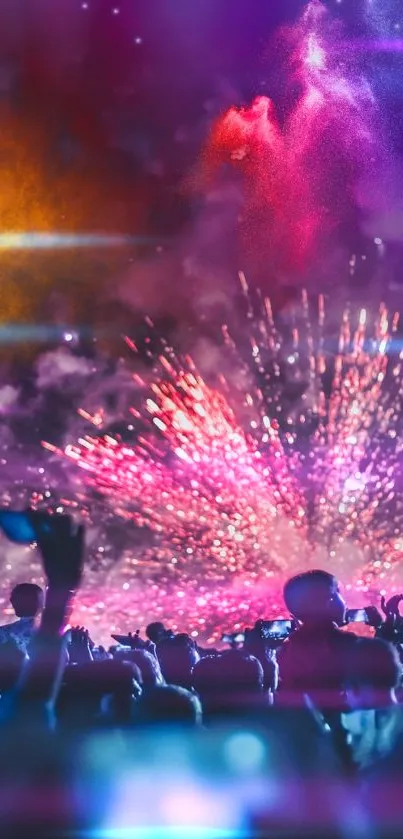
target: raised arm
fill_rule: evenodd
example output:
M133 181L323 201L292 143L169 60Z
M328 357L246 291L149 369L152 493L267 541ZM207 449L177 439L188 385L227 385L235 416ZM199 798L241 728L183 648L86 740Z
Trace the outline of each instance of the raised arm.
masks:
M82 578L84 531L82 527L76 528L70 516L52 516L40 513L32 513L32 519L47 581L47 590L45 606L39 628L32 641L30 651L30 658L25 667L10 708L11 715L31 712L49 717L60 684L60 680L66 660L66 640L64 635L71 611L75 593L79 586Z

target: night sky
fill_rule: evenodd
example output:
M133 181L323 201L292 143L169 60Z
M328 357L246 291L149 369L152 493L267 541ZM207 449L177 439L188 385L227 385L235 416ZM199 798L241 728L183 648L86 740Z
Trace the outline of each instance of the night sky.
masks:
M205 286L202 303L207 317L215 306L218 288L223 299L228 296L231 279L244 264L233 232L239 208L232 196L206 203L206 193L196 188L194 175L213 120L231 105L249 104L259 93L273 98L281 121L289 106L291 93L285 90L286 69L281 44L282 28L295 22L307 4L298 0L201 0L197 4L182 0L50 0L3 0L0 11L0 125L3 144L0 167L3 189L0 216L5 230L80 233L95 231L154 236L151 245L118 250L3 254L3 323L102 323L139 311L177 320L200 319L199 290ZM324 3L336 20L340 19L352 44L366 39L370 46L361 50L359 60L382 108L382 129L399 169L403 144L401 126L402 102L399 3L364 0L330 0ZM341 222L342 261L354 249L372 255L358 216L352 225L350 217ZM401 240L394 228L389 258L396 274L396 239ZM329 272L328 261L318 272L320 281ZM400 204L393 227L401 228ZM200 265L207 252L212 266ZM263 270L257 271L257 281L264 284ZM393 49L379 49L380 40ZM395 184L396 170L388 175Z
M280 25L295 19L305 5L298 0L201 0L197 4L182 0L86 0L61 0L56 4L50 0L4 0L1 8L0 85L4 100L31 126L39 123L45 130L49 162L74 167L83 159L98 183L101 201L113 183L115 199L129 206L129 218L133 216L133 202L142 204L141 222L151 231L171 233L184 223L191 209L189 198L178 195L180 183L197 156L210 119L229 103L247 101L261 91L275 96L283 82L271 33ZM353 38L370 33L365 0L334 0L327 4L335 15L341 15ZM389 4L391 26L399 24L399 15L393 15L393 4ZM395 108L402 92L395 88L393 92ZM389 84L382 97L393 97Z

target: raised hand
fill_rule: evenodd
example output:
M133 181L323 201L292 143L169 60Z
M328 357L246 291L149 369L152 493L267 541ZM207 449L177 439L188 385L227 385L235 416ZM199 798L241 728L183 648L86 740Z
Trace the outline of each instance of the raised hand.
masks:
M383 621L382 616L376 606L367 606L365 610L367 615L367 619L368 625L377 628L381 626Z
M396 618L400 617L399 609L399 605L403 598L403 594L393 595L387 602L384 596L382 596L381 601L381 606L384 613L388 618Z
M48 582L48 587L44 609L39 627L30 646L30 658L22 675L15 704L16 711L20 713L24 703L31 703L33 694L40 713L48 714L58 692L65 662L65 642L64 633L75 592L81 583L84 555L84 527L76 527L70 516L53 515L35 511L28 511L35 537L42 556L44 572ZM80 645L85 639L80 635Z
M143 640L140 636L140 630L137 630L134 634L130 632L126 635L112 634L111 637L115 640L121 645L130 647L133 649L143 649L155 654L155 644L148 640Z
M70 629L70 634L71 640L69 646L69 650L70 662L78 664L85 663L93 660L91 649L93 643L90 638L89 632L83 627L76 626Z
M83 526L76 527L71 517L67 515L55 515L34 511L29 512L37 543L42 555L44 569L50 588L74 591L79 587L82 577L84 545L84 530Z

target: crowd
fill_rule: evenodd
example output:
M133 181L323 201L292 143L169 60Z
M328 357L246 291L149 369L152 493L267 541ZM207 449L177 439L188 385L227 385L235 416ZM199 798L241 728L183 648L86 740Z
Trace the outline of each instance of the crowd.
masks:
M335 578L325 571L310 571L291 578L285 585L284 600L292 618L287 636L267 632L267 622L260 621L242 636L229 637L230 649L204 650L186 633L175 634L159 622L150 622L142 639L139 633L117 636L108 648L95 646L86 627L69 627L69 619L84 567L84 533L67 517L35 513L32 520L47 582L46 596L36 584L19 584L10 595L17 620L0 628L0 835L39 837L77 835L110 822L111 794L119 813L107 835L142 837L141 826L158 824L158 837L188 835L202 824L207 830L199 836L219 837L223 824L242 825L243 835L276 837L353 836L399 837L402 833L403 805L402 622L397 595L365 611L367 621L373 628L374 637L358 637L346 623L346 606ZM127 762L133 767L127 791ZM128 798L118 798L124 785Z

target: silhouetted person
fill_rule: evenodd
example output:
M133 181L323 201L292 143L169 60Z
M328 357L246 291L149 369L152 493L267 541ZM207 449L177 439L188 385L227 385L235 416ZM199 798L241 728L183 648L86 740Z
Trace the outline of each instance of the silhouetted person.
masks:
M202 709L199 697L187 690L179 686L167 685L157 687L142 695L137 703L135 716L138 724L142 726L161 725L165 726L170 725L192 727L202 725Z
M167 637L157 645L157 654L163 676L165 680L168 684L181 686L185 688L190 689L192 685L192 672L193 668L200 659L196 646L192 639L186 634L182 633L172 637Z
M226 718L251 715L269 705L269 701L264 689L264 673L263 668L258 659L240 650L228 650L220 655L201 659L193 669L193 687L199 695L202 703L203 713L207 720Z
M346 661L346 696L349 707L353 710L362 710L378 708L385 708L397 705L396 690L400 682L402 672L402 668L397 651L389 642L376 638L359 638L350 651Z
M171 630L167 630L162 622L153 622L147 625L146 631L146 635L149 640L156 645L162 641L166 637L172 636Z
M12 623L0 627L0 643L4 643L10 640L14 641L21 651L26 654L35 629L35 620L42 610L44 605L44 593L38 585L29 583L21 583L14 587L11 593L10 601L18 620Z
M343 625L346 611L346 605L340 593L337 581L332 575L324 571L317 570L303 573L290 579L286 584L284 590L284 600L290 612L299 622L299 627L280 648L278 655L280 672L281 696L289 704L301 705L304 694L308 694L319 708L342 708L344 704L343 697L346 657L351 647L356 641L356 636L351 633L342 632L339 627Z
M139 681L141 677L139 669L133 663L113 660L108 660L71 665L65 669L62 687L58 698L57 717L64 730L89 729L99 726L126 726L130 724L135 700L141 692Z
M284 590L284 600L290 612L299 622L299 627L282 646L278 653L280 680L279 701L283 704L301 708L307 698L323 715L330 727L340 756L349 768L351 759L346 732L342 724L341 712L347 709L344 687L348 654L358 637L340 630L345 620L346 604L340 593L338 583L334 576L325 571L313 570L293 577L286 584Z
M380 639L361 638L357 640L347 659L345 690L347 702L351 712L342 715L343 726L348 731L355 765L360 769L368 767L391 752L399 736L403 731L402 711L397 702L396 689L400 682L402 669L397 651L392 645Z

